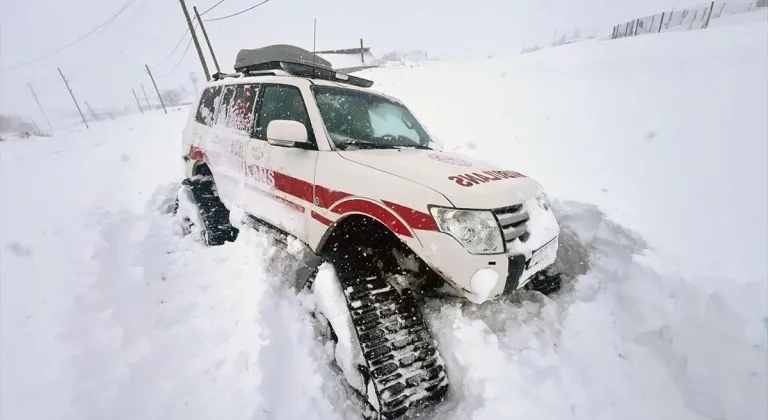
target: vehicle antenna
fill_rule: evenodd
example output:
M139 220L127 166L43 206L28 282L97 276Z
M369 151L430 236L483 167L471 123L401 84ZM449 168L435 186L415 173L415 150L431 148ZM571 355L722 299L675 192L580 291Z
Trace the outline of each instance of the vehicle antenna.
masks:
M316 23L317 19L315 17L314 21L313 30L313 56L312 77L314 80L315 76L316 56Z

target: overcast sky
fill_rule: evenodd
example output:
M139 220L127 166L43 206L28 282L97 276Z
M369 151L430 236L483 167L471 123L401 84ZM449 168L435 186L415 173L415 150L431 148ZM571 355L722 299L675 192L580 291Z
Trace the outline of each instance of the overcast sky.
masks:
M426 49L432 55L450 58L472 55L515 53L524 45L551 42L555 30L562 31L600 26L609 27L616 23L678 7L697 5L705 2L693 0L403 0L370 1L364 0L272 0L262 6L233 18L205 24L224 70L231 70L235 55L240 48L253 48L276 43L288 43L311 49L313 17L318 19L318 49L355 47L361 37L377 56L392 50ZM145 78L144 64L149 64L161 89L183 85L191 90L190 72L197 72L200 79L204 79L193 45L175 72L167 74L181 58L186 42L161 66L155 68L170 52L187 27L178 0L136 0L114 22L75 46L27 67L0 73L0 112L32 116L41 121L26 84L31 83L51 115L75 110L56 69L58 65L67 77L80 101L87 101L94 107L136 105L131 93L132 86L139 91L142 82L151 90L151 82ZM127 0L0 0L0 67L7 68L52 51L79 37L106 20L125 4ZM262 0L226 0L205 18L228 15L253 5ZM189 0L188 7L197 6L201 12L219 0Z

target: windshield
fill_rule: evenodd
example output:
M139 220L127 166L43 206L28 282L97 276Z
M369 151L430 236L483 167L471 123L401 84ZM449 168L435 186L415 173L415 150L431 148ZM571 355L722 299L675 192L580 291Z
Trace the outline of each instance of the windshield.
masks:
M359 148L383 149L390 148L409 148L430 149L431 140L426 132L411 113L402 105L381 96L355 90L336 87L315 85L313 89L315 97L329 135L339 149Z

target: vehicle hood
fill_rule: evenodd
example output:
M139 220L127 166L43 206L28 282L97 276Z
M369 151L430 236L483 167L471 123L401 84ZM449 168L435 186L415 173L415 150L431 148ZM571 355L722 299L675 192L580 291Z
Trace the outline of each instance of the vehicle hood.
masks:
M442 194L457 208L480 209L490 209L514 205L534 197L543 189L536 181L508 168L503 168L459 154L432 150L406 149L386 150L358 150L337 152L345 159L407 179L425 186Z

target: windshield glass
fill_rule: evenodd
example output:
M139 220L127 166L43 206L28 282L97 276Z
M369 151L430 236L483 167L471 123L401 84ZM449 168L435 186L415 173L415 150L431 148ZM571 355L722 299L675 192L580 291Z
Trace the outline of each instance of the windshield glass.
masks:
M411 113L403 106L382 96L345 88L317 85L312 88L327 130L336 146L341 149L356 148L411 148L430 149L431 140L426 132Z

